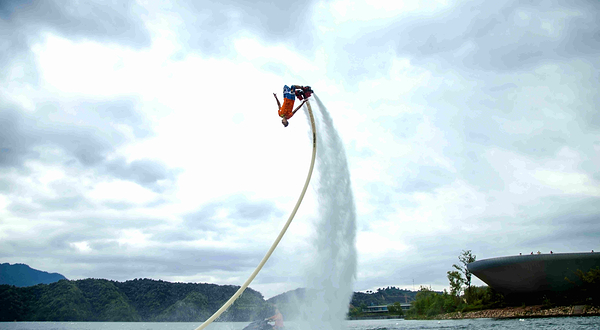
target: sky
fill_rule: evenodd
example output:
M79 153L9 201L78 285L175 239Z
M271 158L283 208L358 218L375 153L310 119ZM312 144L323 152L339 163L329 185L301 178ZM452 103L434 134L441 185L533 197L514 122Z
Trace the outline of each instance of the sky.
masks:
M390 286L413 290L423 285L439 290L449 287L446 275L463 250L471 250L478 260L539 251L561 253L600 250L600 12L600 1L312 1L283 2L232 0L208 1L22 1L0 1L0 262L24 263L41 270L60 273L70 279L101 278L122 281L136 278L241 285L261 260L287 219L302 188L310 162L311 144L305 111L297 112L286 129L281 124L272 92L281 97L283 84L310 85L328 109L346 149L356 208L358 264L354 292ZM303 286L302 269L318 253L313 246L318 199L311 188L281 244L250 287L269 297Z

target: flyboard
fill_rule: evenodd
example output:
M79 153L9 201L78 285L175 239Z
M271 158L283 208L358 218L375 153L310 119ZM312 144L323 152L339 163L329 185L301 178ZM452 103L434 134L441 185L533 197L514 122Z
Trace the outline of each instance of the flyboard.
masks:
M311 163L307 177L302 191L293 210L284 226L276 239L268 251L254 271L241 287L237 291L224 305L202 324L194 330L201 330L205 328L217 318L240 296L253 280L262 268L273 252L281 240L291 223L302 201L308 187L312 174L315 162L317 142L316 135L315 122L311 107L310 102L306 102L310 119L312 132L313 146Z

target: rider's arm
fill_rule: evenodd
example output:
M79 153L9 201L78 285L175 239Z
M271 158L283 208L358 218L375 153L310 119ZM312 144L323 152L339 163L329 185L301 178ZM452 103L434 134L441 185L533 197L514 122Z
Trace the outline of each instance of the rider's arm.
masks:
M304 100L292 113L293 116L307 101L308 100Z
M278 105L278 109L282 108L281 107L280 101L278 99L276 95L276 93L273 93L274 96L276 100Z

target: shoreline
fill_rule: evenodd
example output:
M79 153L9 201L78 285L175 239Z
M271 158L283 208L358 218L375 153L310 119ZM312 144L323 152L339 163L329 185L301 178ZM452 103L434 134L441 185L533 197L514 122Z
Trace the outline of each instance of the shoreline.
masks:
M370 316L357 316L347 317L346 320L368 320L387 319L404 319L404 316L396 315L372 315Z
M433 318L439 320L462 319L487 318L511 319L512 318L531 318L554 317L583 316L600 316L600 307L579 305L575 306L562 306L544 309L541 305L534 305L536 306L514 307L509 307L468 312L464 313L458 312L448 313L439 315Z

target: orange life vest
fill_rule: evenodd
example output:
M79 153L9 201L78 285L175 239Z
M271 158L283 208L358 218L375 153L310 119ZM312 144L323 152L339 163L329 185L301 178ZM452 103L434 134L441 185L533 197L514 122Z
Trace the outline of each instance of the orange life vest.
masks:
M286 119L290 119L293 115L293 112L294 100L288 99L289 98L284 98L284 100L283 104L279 110L278 112L279 116Z

